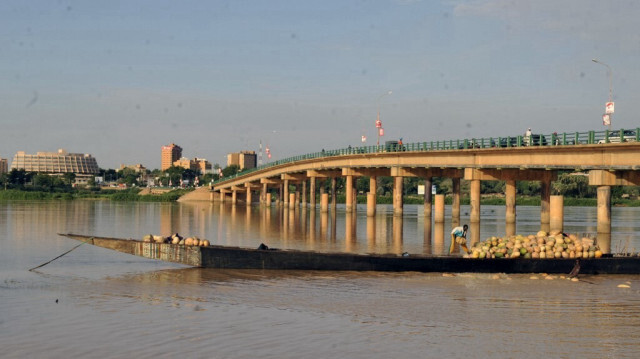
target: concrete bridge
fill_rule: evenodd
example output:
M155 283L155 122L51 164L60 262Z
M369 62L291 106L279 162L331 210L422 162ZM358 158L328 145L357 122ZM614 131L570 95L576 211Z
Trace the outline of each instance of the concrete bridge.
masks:
M390 148L386 146L352 148L308 154L277 162L218 181L211 188L210 200L236 202L242 201L249 205L255 201L265 205L272 205L270 188L277 188L278 197L275 203L292 209L302 205L315 209L318 181L331 181L331 207L336 205L336 177L345 178L345 210L350 213L356 209L354 178L362 176L370 177L370 190L367 196L367 215L375 215L377 177L394 177L393 198L394 215L403 216L403 177L418 177L423 179L426 190L424 196L424 216L431 220L435 210L435 222L444 220L444 195L432 196L430 189L433 176L451 178L453 183L452 221L459 224L460 212L460 179L470 181L470 224L480 223L480 182L484 180L501 180L506 182L506 224L515 224L516 208L516 181L541 181L541 230L562 230L563 205L561 196L551 196L551 183L556 180L558 171L577 171L589 173L589 185L597 186L597 230L599 234L611 235L611 186L640 185L640 143L632 138L623 138L606 130L603 139L592 130L584 135L577 134L570 136L571 144L567 140L567 135L551 135L552 142L536 145L521 136L506 141L502 139L445 141L441 143L422 143ZM329 195L320 187L320 210L326 212L329 207ZM620 130L619 134L628 135L628 131ZM500 148L496 143L507 144Z

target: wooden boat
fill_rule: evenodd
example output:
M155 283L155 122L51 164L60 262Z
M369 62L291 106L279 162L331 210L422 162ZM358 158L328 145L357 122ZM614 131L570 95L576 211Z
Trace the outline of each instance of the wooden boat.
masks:
M68 233L61 235L93 245L147 258L179 263L195 267L239 269L311 270L352 271L378 271L453 272L504 273L543 273L570 274L579 265L579 274L640 274L640 256L605 256L601 258L581 259L546 259L526 259L522 258L510 259L473 259L450 255L376 254L327 253L310 251L269 249L254 249L213 245L207 247L145 242L138 240L101 237Z

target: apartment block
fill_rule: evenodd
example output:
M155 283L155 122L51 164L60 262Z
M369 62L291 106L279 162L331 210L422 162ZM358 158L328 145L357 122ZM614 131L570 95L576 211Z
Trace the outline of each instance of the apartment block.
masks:
M11 165L11 169L22 169L28 172L34 172L54 174L70 173L81 174L95 174L99 173L99 168L96 160L91 154L69 153L63 149L59 149L58 152L37 152L37 154L27 154L23 151L18 151L14 157Z
M174 143L172 143L169 145L162 146L161 151L161 170L165 170L172 166L175 162L182 158L182 148Z

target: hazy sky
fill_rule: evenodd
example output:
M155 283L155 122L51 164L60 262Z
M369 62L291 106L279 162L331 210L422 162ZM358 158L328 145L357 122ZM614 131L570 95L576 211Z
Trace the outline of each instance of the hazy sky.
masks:
M601 119L609 87L606 67L590 61L595 57L613 68L614 128L640 127L640 2L633 0L482 0L270 1L130 1L4 0L0 2L0 157L12 159L15 152L55 151L59 148L94 155L102 169L140 163L151 169L160 167L160 146L173 142L183 147L184 157L200 157L225 166L227 152L258 149L260 140L270 147L274 159L359 144L363 133L368 137L367 145L376 145L375 123L378 104L385 133L382 141L403 137L404 143L459 138L517 135L532 127L534 133L604 130Z

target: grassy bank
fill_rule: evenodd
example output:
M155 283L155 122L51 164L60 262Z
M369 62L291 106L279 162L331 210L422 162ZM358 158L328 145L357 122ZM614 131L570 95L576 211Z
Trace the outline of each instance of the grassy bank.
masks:
M145 195L139 195L140 189L116 190L102 190L92 191L83 189L81 190L75 190L68 192L53 192L35 191L13 190L0 190L0 200L63 200L86 199L94 199L118 201L165 202L170 202L175 201L181 196L190 191L185 189L180 189L161 194Z

